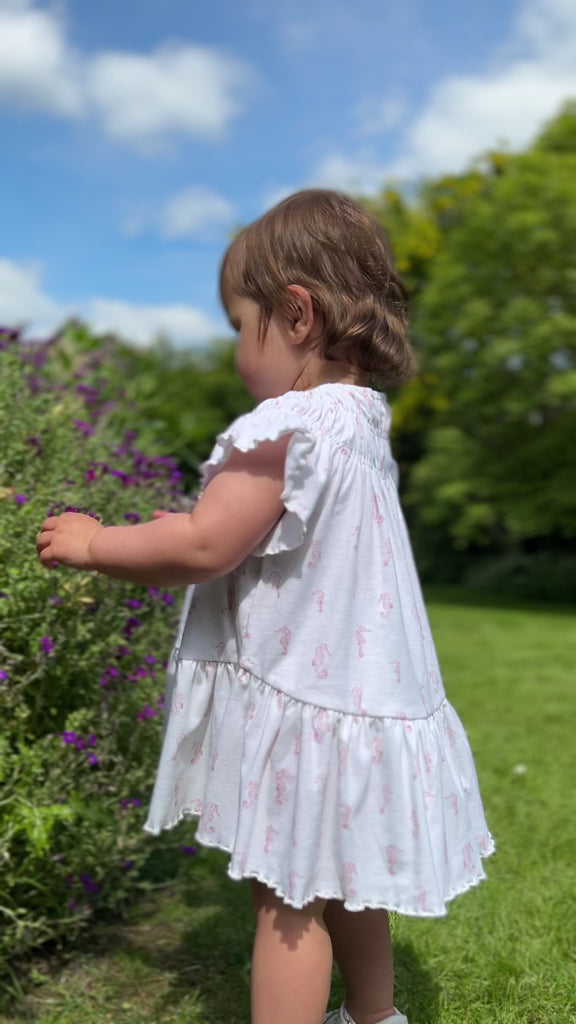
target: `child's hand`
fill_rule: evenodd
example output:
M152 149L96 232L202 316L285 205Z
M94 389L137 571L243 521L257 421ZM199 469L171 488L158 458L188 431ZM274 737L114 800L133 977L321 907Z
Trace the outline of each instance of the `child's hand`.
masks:
M154 510L152 514L153 519L159 519L171 515L176 514L171 512L162 510Z
M79 513L64 513L58 516L47 518L42 525L36 544L39 558L44 567L53 568L59 563L79 569L94 569L94 562L90 553L90 542L95 533L104 528L101 523L90 516Z

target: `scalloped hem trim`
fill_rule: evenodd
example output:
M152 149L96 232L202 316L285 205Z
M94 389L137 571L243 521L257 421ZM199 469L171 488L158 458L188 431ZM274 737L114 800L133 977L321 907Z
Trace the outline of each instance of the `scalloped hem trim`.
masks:
M447 916L448 911L445 904L475 887L488 878L483 870L471 878L462 886L454 890L444 897L444 906L439 910L424 911L389 902L364 900L358 904L352 903L339 892L325 891L321 890L312 894L304 900L295 903L283 889L282 886L264 876L261 872L248 870L234 873L229 865L226 873L232 880L255 879L274 891L284 904L299 910L317 899L336 900L343 902L344 908L351 912L360 912L365 909L383 909L406 916L422 918L437 918ZM145 832L155 836L173 828L184 820L199 819L199 815L190 810L182 810L176 818L159 828L152 828L146 823L143 827ZM209 849L217 849L232 856L234 850L220 842L212 842L205 838L195 835L195 842ZM483 861L495 852L494 838L488 833L489 839L486 851L481 855Z

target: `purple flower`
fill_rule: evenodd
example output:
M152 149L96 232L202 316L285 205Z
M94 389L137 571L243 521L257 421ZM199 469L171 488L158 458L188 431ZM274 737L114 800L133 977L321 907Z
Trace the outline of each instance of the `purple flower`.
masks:
M134 609L140 608L142 605L142 601L135 599L127 599L124 601L124 605L129 608Z
M119 676L119 671L117 667L113 665L112 666L107 667L106 672L110 677L114 677L114 678Z
M7 681L9 678L8 673L2 670L0 670L0 681Z
M137 798L131 798L129 802L132 806L140 808L142 805L141 801Z
M40 641L40 646L44 654L49 654L55 648L55 644L49 636L43 636Z
M72 421L73 425L85 436L90 436L94 434L94 427L85 421L78 419L73 418Z
M150 655L146 655L148 656L145 656L144 660L147 664L152 665L156 664L156 660L157 660L154 656Z
M138 712L136 717L139 721L143 721L147 719L153 718L157 716L157 710L147 705Z
M129 648L124 645L119 645L116 650L115 657L118 659L130 656L131 652Z
M75 744L78 737L76 733L72 731L65 731L60 734L62 739L65 744Z
M99 764L99 760L97 756L97 755L92 752L88 753L87 758L88 763L92 766L96 766Z
M92 733L87 737L87 741L86 741L89 746L94 747L97 743L97 739L96 735Z
M78 737L75 743L76 749L80 750L84 749L86 745L85 741L82 737Z
M63 603L62 599L59 595L55 594L48 597L48 601L52 603L54 605L60 605Z
M137 524L141 522L141 517L138 513L130 512L124 515L124 518L129 522Z
M141 626L141 622L138 618L130 617L126 622L124 626L123 631L124 635L128 638L130 638L134 630Z
M8 594L4 592L0 592L0 599L5 599L9 600L10 598L9 594Z
M91 483L96 479L97 475L95 469L89 468L84 475L84 479L85 483Z
M70 899L67 904L67 907L70 912L75 912L75 909L76 911L78 905L76 900L72 899Z
M174 597L170 594L166 592L162 594L162 598L161 598L164 603L168 605L173 605L174 603Z
M193 856L197 854L197 848L193 846L185 845L181 845L179 848L181 853L187 856Z
M29 498L26 496L22 494L16 494L15 496L15 500L17 504L22 505L28 502Z
M147 588L148 592L152 598L156 598L158 596L159 592L159 588L155 586L150 586Z
M134 862L131 860L126 860L123 864L123 870L128 871L132 870L134 867Z
M92 880L88 874L82 873L80 876L80 880L86 892L92 894L98 893L100 889L99 885L93 880Z

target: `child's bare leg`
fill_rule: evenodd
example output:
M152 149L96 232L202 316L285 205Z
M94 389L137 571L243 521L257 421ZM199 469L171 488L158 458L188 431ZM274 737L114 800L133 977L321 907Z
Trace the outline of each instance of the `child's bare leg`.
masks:
M332 966L332 946L323 915L325 901L319 900L299 910L286 905L273 891L259 882L252 882L256 929L252 968L252 1024L321 1024L329 998Z
M335 960L338 965L345 989L347 1010L357 1024L375 1024L393 1014L393 959L388 914L386 910L367 909L356 912L346 911L341 901L331 900L326 903L324 918L330 935Z

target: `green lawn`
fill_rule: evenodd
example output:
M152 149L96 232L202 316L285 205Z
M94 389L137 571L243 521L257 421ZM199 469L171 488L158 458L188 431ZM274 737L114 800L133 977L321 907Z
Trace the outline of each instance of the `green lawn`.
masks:
M410 1024L576 1024L576 745L574 741L576 677L576 617L570 611L511 608L485 603L452 590L429 593L428 607L448 693L466 727L475 756L487 817L497 844L497 853L486 862L489 881L452 902L447 919L434 920L394 919L397 988L396 1003L409 1016ZM43 1024L245 1024L249 1021L249 968L252 931L248 887L228 880L224 871L226 856L204 850L188 866L178 887L156 889L132 911L128 922L98 927L83 946L61 961L38 961L35 987L27 995L22 1009L0 1017L0 1024L27 1018ZM342 996L337 977L333 989L334 1006Z

